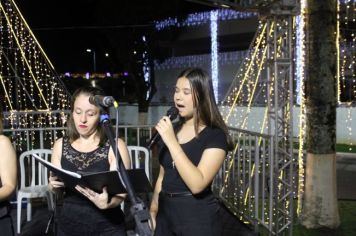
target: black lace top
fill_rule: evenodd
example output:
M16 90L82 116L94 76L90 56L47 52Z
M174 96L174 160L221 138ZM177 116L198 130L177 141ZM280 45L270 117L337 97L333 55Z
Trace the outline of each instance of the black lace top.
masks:
M109 230L116 232L123 229L124 215L119 205L117 207L104 210L97 208L94 204L81 194L74 189L66 188L62 207L58 221L58 228L65 233L65 235L76 235L80 236L87 235L100 235ZM73 148L70 143L68 138L64 136L63 141L61 163L62 168L75 172L91 172L106 171L110 169L108 157L110 146L108 142L91 152L81 152ZM126 235L118 233L117 235Z
M78 173L84 173L106 171L110 169L108 157L110 146L108 140L104 145L99 147L93 151L89 152L81 152L72 147L69 141L68 137L64 137L63 140L62 153L61 164L62 168L71 171ZM77 196L73 200L86 199L82 195L76 192L66 188L66 197L69 197L73 195Z
M81 152L73 148L69 142L68 138L64 137L63 140L62 155L61 162L62 168L70 171L77 172L93 172L104 171L109 170L110 167L108 159L109 148L110 146L108 141L102 146L90 152Z

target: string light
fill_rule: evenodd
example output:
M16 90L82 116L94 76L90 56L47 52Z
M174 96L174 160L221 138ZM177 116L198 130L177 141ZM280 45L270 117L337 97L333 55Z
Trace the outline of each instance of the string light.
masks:
M13 129L28 127L33 128L43 127L49 125L54 127L64 124L68 116L62 111L68 108L68 95L58 78L50 61L42 49L13 1L0 1L0 25L2 32L0 36L1 48L5 48L15 63L11 65L3 60L3 49L0 53L0 63L1 71L7 72L0 76L1 84L4 90L10 92L5 94L6 105L5 109L9 111L7 118ZM217 40L217 21L244 19L255 17L256 13L240 13L226 9L213 12L192 14L182 21L175 18L170 18L164 21L155 22L157 31L172 27L194 27L211 22L213 61L209 55L181 57L168 59L162 63L155 62L155 69L179 68L193 65L198 66L211 62L212 72L218 74L218 63L234 63L238 60L245 59L232 84L224 100L222 109L226 122L231 126L246 128L248 123L248 115L251 111L251 106L256 105L257 88L261 89L262 102L266 103L275 94L273 88L266 90L266 84L262 79L262 73L265 69L267 44L266 33L272 34L274 29L281 28L280 24L267 30L265 22L261 22L256 37L252 43L249 51L228 53L218 53ZM340 61L338 65L338 91L342 91L340 84L343 80L343 92L346 87L346 76L352 78L351 87L355 98L355 31L348 27L348 21L355 22L355 12L348 9L355 9L355 1L345 1L342 6L343 17L338 17L337 39L341 45L338 50ZM296 20L297 32L296 60L297 94L297 101L300 106L299 141L298 160L299 168L298 178L298 210L301 205L302 194L304 190L303 147L305 127L305 103L303 94L304 86L304 52L305 36L303 31L306 0L302 0L302 15ZM245 193L234 197L234 204L241 204L243 210L251 209L253 195L248 188ZM346 122L350 138L352 134L351 103L345 103L349 107ZM281 35L277 41L278 49L272 57L278 58L282 53L280 49L286 35ZM27 139L18 132L15 139L20 143L25 140L34 146L35 139ZM264 118L260 124L261 134L266 128L267 109L265 109ZM341 32L346 32L353 38L349 44L347 37L342 38ZM254 172L255 166L248 161L248 172ZM233 157L241 150L239 141L234 150ZM234 168L235 162L230 161L226 176L229 177L229 168ZM227 177L224 182L224 188L230 184ZM265 209L266 221L269 221L268 209ZM246 137L239 135L238 140L246 141ZM34 101L40 99L38 104L34 108ZM13 96L18 96L16 105ZM62 110L56 113L51 111L57 109ZM54 137L50 134L49 138L52 142ZM35 113L42 109L43 113ZM285 173L281 171L279 178ZM240 184L247 180L240 180ZM34 136L33 130L30 137ZM13 68L19 68L18 72ZM278 77L274 73L273 78ZM290 206L288 201L286 207ZM240 203L245 199L244 204ZM248 177L253 178L253 174Z
M299 143L298 152L298 172L297 195L298 196L297 203L297 215L301 215L302 206L303 202L302 202L304 191L305 172L304 165L304 144L306 124L305 121L305 101L304 86L305 76L304 72L305 66L305 33L304 29L305 25L305 19L306 9L307 5L306 0L301 0L301 14L297 17L296 22L296 59L296 71L297 85L296 89L297 97L297 102L300 106L299 115L299 132L298 139Z
M211 57L210 53L205 55L194 55L190 56L172 57L168 58L160 63L158 60L154 60L154 67L155 71L167 70L174 69L180 69L188 67L201 67L207 64L211 63ZM236 51L234 52L219 52L218 55L219 61L219 65L231 65L241 61L245 58L247 51Z
M210 14L210 18L211 43L211 75L215 98L216 102L218 102L218 84L219 80L218 76L219 70L218 59L219 61L218 54L218 45L217 38L218 26L217 22L218 16L218 11L211 11Z
M247 56L235 78L224 101L222 109L225 119L229 126L238 127L243 129L247 127L246 117L250 111L250 97L254 97L256 86L249 86L258 82L249 75L259 76L259 70L253 62L259 59L264 61L262 53L256 56L259 51L263 51L262 45L265 43L261 37L261 44L257 39L252 44L252 53ZM295 184L298 186L298 205L297 210L298 214L301 212L302 198L304 191L304 173L305 175L303 156L303 151L305 132L305 121L304 74L305 43L304 22L306 1L302 1L302 15L295 20L296 32L296 79L297 102L300 106L299 121L299 128L298 171L298 183ZM345 45L341 51L340 56L343 61L340 64L341 77L345 74L353 74L349 77L355 78L354 66L355 64L355 42L354 29L350 30L348 27L348 32L352 31L351 36L352 42L347 44L348 39L343 39ZM348 107L348 113L346 122L350 138L352 134L351 123L352 119L351 114L351 103L347 103ZM355 14L349 11L347 16L341 18L345 23L340 29L346 28L347 19L355 23ZM284 40L281 36L277 41L278 50L271 57L279 57L281 52L280 48ZM343 7L347 9L355 9L355 2L347 1ZM249 188L245 193L244 203L247 205L250 197ZM286 119L290 120L289 112L292 107L287 107ZM238 143L235 148L233 154L235 154L240 148ZM269 97L273 97L274 91L271 87ZM230 171L233 166L230 162L227 171ZM256 39L263 34L258 31ZM282 170L280 177L286 174ZM276 25L277 30L282 25ZM228 179L225 179L225 186L228 182ZM260 23L260 30L264 25ZM290 203L286 202L286 208ZM266 123L262 122L261 127ZM272 75L273 79L277 75ZM345 86L341 91L345 91ZM353 87L352 91L355 91L355 87ZM262 133L265 128L261 128ZM294 177L292 181L297 181ZM239 107L239 105L243 106L246 108ZM245 105L247 101L247 110ZM350 145L352 149L352 141Z
M52 113L51 110L67 110L69 106L69 94L56 73L52 64L42 48L13 0L5 0L0 2L0 26L1 30L0 39L0 68L2 72L0 78L1 86L5 92L4 111L4 117L10 125L11 129L32 128L64 126L62 116L66 113ZM30 133L24 134L24 132L14 132L13 141L18 147L20 151L25 140L26 145L33 147L37 138L33 130ZM46 133L44 138L49 135L50 131Z
M302 94L303 93L302 84L304 80L304 63L305 53L304 55L305 49L304 45L305 37L304 31L305 23L304 15L305 13L305 1L303 0L301 2L301 13L300 15L296 17L296 56L295 60L296 66L295 79L296 77L296 102L299 106L301 104Z
M202 25L207 23L210 22L210 12L202 12L200 13L196 13L190 14L185 18L182 20L178 20L178 18L171 17L161 21L154 21L155 27L157 31L165 30L172 27L178 27L176 28L185 27L194 27ZM252 18L257 16L257 14L255 13L243 12L239 12L229 9L218 9L217 11L216 9L217 15L217 20L222 21L235 20Z
M356 6L356 1L345 0L339 2L338 7L337 30L336 34L338 42L337 47L338 56L339 60L337 62L339 67L337 80L338 92L338 99L339 105L346 108L347 114L345 119L346 129L348 135L347 140L349 147L349 151L352 151L354 143L353 141L352 124L352 114L351 110L355 107L351 106L356 97L356 76L355 72L356 56L356 30L353 26L356 22L356 16L355 12Z

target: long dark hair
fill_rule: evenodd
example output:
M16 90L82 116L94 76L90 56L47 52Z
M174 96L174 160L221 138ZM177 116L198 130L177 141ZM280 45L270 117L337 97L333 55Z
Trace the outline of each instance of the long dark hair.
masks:
M195 108L194 113L195 121L194 123L195 133L198 134L199 128L200 123L202 122L207 126L211 128L219 128L223 130L226 136L229 148L232 148L232 141L225 123L217 106L213 90L212 82L210 78L207 73L203 70L199 68L187 68L178 75L177 79L184 77L188 79L191 86L193 99L193 104ZM180 120L181 125L184 120Z
M74 104L76 100L79 95L93 96L98 95L104 95L104 91L101 89L97 87L87 86L83 86L85 87L78 88L73 94L71 100L71 111L70 116L67 122L67 135L69 138L70 143L74 142L80 136L75 126L73 116L74 108ZM106 135L100 124L98 123L96 129L99 135L101 145L105 143L107 139ZM107 110L104 111L107 112Z

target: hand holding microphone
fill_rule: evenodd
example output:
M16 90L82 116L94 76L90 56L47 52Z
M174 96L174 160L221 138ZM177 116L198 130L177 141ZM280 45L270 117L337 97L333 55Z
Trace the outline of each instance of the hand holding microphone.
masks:
M166 116L172 121L177 117L179 112L177 108L175 107L171 107L167 112ZM156 132L152 137L148 143L148 148L151 149L152 145L156 143L160 138L160 136L158 132ZM163 119L165 119L164 117Z

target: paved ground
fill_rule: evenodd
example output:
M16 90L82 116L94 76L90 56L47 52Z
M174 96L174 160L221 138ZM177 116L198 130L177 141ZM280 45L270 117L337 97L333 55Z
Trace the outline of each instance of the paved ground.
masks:
M338 197L341 200L356 200L356 190L354 182L356 179L356 155L343 154L339 154L337 161L337 175ZM46 206L45 202L38 201L35 205L33 209L33 219L29 222L25 222L25 218L26 214L25 209L23 209L22 218L22 231L21 235L26 236L37 236L46 235L45 232L47 225L51 215ZM254 235L249 228L248 228L235 218L226 211L223 212L221 216L225 223L224 231L225 230L224 236L230 236L236 235L236 232L240 232L243 236L250 236ZM14 222L14 226L16 229L16 209L13 209L12 214ZM47 235L53 235L51 226Z

